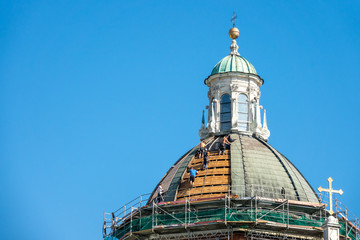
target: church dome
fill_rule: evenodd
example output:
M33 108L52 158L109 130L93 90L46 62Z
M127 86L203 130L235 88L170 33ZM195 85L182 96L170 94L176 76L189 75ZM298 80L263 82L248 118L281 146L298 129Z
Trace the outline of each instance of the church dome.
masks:
M238 72L256 74L257 76L257 73L253 65L247 60L243 57L235 54L230 54L219 61L214 67L211 73L211 75L213 75L218 73L233 72Z
M222 137L218 136L210 137L205 140L207 149L209 150L209 161L208 168L204 170L202 164L204 159L196 157L196 153L200 146L196 146L179 159L167 172L160 182L164 190L165 202L172 201L180 201L186 198L191 199L202 199L219 197L223 197L227 194L235 197L244 198L256 196L274 199L287 199L304 202L319 203L319 200L314 190L296 167L283 155L266 142L259 138L239 133L235 133L230 135L229 139L232 143L226 151L224 155L219 155L217 150ZM189 174L187 170L191 167L198 171L193 188L189 182ZM157 186L148 201L152 201L157 195Z

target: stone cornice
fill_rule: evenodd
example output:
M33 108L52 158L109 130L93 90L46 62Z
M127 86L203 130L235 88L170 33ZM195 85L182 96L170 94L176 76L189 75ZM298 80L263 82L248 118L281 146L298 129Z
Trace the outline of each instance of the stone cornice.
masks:
M204 82L208 87L209 85L209 83L216 79L220 78L229 77L244 77L252 80L256 82L256 83L259 87L263 85L264 84L264 80L258 75L249 73L235 72L228 72L224 73L218 73L210 76L204 80Z

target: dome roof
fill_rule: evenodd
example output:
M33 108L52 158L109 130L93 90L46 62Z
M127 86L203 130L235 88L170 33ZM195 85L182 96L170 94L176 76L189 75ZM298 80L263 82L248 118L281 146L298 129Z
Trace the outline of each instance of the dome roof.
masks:
M233 142L224 155L219 155L217 151L219 143L222 139L222 137L217 136L206 139L207 148L209 149L209 164L207 169L203 170L202 165L203 160L195 156L199 146L196 146L179 159L169 170L165 175L160 182L164 190L165 197L165 201L173 201L184 200L184 198L190 198L195 199L217 197L230 193L241 198L257 196L275 199L287 199L306 202L319 203L319 200L315 192L307 181L294 165L284 156L266 142L258 138L238 133L230 135L229 139ZM190 166L198 171L193 188L190 187L189 180L189 174L187 170ZM156 187L148 201L152 201L157 195Z
M246 73L257 74L256 70L255 69L252 64L243 57L235 54L231 54L227 56L226 56L215 65L211 73L211 75L218 74L216 73L235 72L241 72Z

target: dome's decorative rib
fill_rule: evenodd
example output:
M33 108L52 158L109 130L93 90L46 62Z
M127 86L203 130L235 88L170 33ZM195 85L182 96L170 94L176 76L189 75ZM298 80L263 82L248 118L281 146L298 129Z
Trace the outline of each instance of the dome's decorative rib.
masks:
M168 194L166 194L165 201L173 201L176 197L177 189L180 184L183 174L186 170L187 166L188 166L191 159L193 159L196 152L198 148L198 146L197 146L191 150L180 159L169 171L167 175L165 175L164 180L166 180L162 181L164 189L169 189ZM166 181L167 180L171 180L170 181Z
M216 73L235 72L241 72L246 73L257 74L256 70L255 69L252 64L243 57L238 55L233 54L229 54L231 55L226 56L215 65L211 73L211 75L218 74Z

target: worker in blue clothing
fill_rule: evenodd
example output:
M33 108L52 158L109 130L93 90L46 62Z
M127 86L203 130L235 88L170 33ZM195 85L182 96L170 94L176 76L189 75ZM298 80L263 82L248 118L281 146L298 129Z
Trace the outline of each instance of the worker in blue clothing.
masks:
M197 171L198 170L195 170L192 166L189 171L190 173L190 180L189 178L191 186L193 187L194 182L196 177Z

